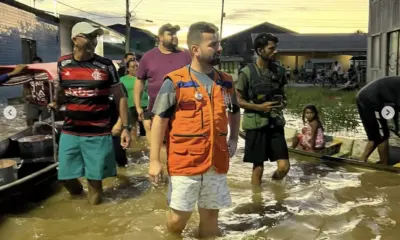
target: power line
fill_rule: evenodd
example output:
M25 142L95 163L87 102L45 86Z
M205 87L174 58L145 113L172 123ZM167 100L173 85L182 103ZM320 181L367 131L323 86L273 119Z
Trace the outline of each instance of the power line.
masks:
M94 16L104 17L108 17L104 15L100 15L85 11L80 9L64 3L57 0L56 1L56 2L67 7L83 12Z
M138 7L143 0L140 0L132 10L132 12Z

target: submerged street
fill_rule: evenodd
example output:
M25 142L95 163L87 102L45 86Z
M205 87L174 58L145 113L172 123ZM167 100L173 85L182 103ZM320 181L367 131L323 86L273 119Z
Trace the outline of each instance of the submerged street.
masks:
M250 185L251 165L242 163L244 141L240 139L237 154L231 161L231 166L228 177L233 203L232 207L221 212L220 225L223 235L222 239L345 239L396 239L400 232L396 227L400 219L400 206L398 202L400 195L400 176L392 173L324 163L317 160L290 154L291 169L286 179L280 183L271 181L270 177L275 168L275 164L267 163L261 191L251 190ZM31 203L23 207L18 206L0 219L0 239L25 240L71 240L81 239L94 240L111 239L115 240L136 239L176 239L166 236L165 215L167 210L166 195L166 187L154 188L147 179L148 163L148 153L141 151L143 144L131 148L129 168L119 170L118 178L110 178L105 181L106 197L104 204L96 206L90 205L85 197L72 199L64 189L55 186L50 197L41 202ZM300 127L302 123L295 110L307 103L318 101L327 108L341 104L343 112L351 112L355 110L353 105L354 93L337 94L335 98L328 94L313 96L309 90L289 89L289 111L286 115L288 127ZM361 125L350 117L346 120L337 109L331 107L336 114L322 110L327 131L340 135L365 138ZM184 234L184 239L195 239L198 217L195 213ZM20 119L8 125L7 132L18 131L13 123L25 123ZM17 108L23 120L24 114L22 105Z
M390 173L359 169L353 167L328 165L314 161L306 160L292 155L290 160L292 167L287 178L281 183L272 182L269 178L274 170L274 164L266 164L265 179L261 193L253 192L249 186L249 177L251 173L251 166L242 164L243 142L241 139L237 156L233 160L228 178L233 201L232 207L221 212L220 225L224 235L221 239L297 239L300 234L302 239L396 239L400 231L394 227L400 220L400 208L398 201L400 194L400 176ZM98 206L91 206L84 197L72 200L65 190L56 190L56 194L41 203L33 204L31 209L20 213L6 215L1 221L0 239L26 240L37 239L44 240L57 239L61 240L84 239L92 240L113 239L117 240L134 239L175 239L165 238L166 188L154 189L145 177L147 171L147 157L133 159L127 169L119 170L119 178L106 180L106 201ZM184 235L186 239L194 239L199 216L195 216L190 222Z

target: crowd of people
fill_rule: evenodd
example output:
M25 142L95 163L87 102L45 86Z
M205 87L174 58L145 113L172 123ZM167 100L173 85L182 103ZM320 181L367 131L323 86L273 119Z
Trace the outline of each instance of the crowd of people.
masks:
M169 176L167 200L169 207L167 226L171 232L179 234L183 231L197 203L200 218L199 231L200 238L218 235L218 210L231 206L231 200L227 180L230 158L235 155L241 119L240 108L244 109L242 127L245 133L245 148L243 162L253 164L251 183L255 186L261 186L265 160L276 162L277 168L271 177L275 180L281 180L288 174L290 167L287 145L284 132L285 120L282 110L288 105L284 87L288 81L287 71L274 61L279 40L276 36L266 33L259 34L254 41L254 49L258 56L255 63L251 63L240 69L238 78L234 83L232 76L215 68L220 62L221 47L219 30L213 23L198 22L191 25L187 35L188 50L178 48L177 33L181 28L170 24L163 25L158 31L159 45L144 54L139 63L134 53L128 53L124 56L123 65L117 70L112 61L94 53L98 37L104 33L100 27L86 22L79 22L72 29L73 53L60 57L58 64L59 79L55 82L56 93L53 100L49 98L48 89L41 83L29 83L25 85L28 104L27 124L31 125L39 118L48 118L47 108L57 111L65 104L65 119L60 138L58 157L59 164L58 179L72 195L81 194L84 188L78 178L85 177L88 182L88 201L93 204L100 204L103 193L102 180L117 175L117 164L123 167L126 163L125 149L138 139L138 128L141 136L145 135L150 146L149 175L150 181L157 186L164 180L165 173ZM371 142L363 157L367 158L377 144L381 154L387 150L387 130L381 138L371 105L379 107L383 101L370 97L385 93L390 96L389 88L398 82L396 77L378 81L365 87L357 97L361 117ZM317 109L314 105L307 105L303 111L304 130L293 140L293 147L311 151L324 148L323 128ZM12 76L20 74L27 66L18 65L12 73L0 75L0 82L5 82ZM37 57L34 62L42 62ZM380 156L385 162L385 155Z

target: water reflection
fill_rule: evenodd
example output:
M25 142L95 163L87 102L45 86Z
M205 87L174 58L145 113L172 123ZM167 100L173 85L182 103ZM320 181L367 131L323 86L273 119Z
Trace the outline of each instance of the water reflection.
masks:
M231 166L228 176L228 180L232 195L233 204L231 208L222 210L220 216L220 224L223 235L220 239L345 239L397 239L400 233L400 229L397 225L400 220L400 175L342 165L327 164L295 155L291 155L291 169L286 179L280 182L272 181L270 177L276 168L276 163L265 163L264 182L260 189L250 189L251 164L243 164L244 141L240 139L237 155L231 161ZM166 235L165 216L167 209L166 188L153 188L146 177L148 166L148 153L137 147L129 156L129 167L119 169L118 177L105 180L106 198L104 205L91 206L84 197L72 200L64 189L54 188L52 196L43 201L34 201L20 211L15 211L0 219L0 239L25 240L61 240L94 239L98 240L153 239L177 239L171 236ZM184 233L183 239L195 239L199 219L195 212ZM296 96L292 95L292 103L299 108L303 104L315 102L322 98L321 94L309 97L303 94L304 100L299 97L296 105ZM287 115L289 126L302 127L298 115ZM292 105L292 111L299 111ZM364 137L359 133L354 133L359 137ZM333 120L341 123L346 121ZM329 100L322 100L317 103Z

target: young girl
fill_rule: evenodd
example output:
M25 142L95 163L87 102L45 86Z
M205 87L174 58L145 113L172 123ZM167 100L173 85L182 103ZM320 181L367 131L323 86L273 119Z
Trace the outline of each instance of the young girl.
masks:
M325 146L324 134L324 130L321 121L320 121L317 108L313 105L307 105L303 110L303 115L302 117L304 125L302 129L302 133L300 133L293 139L293 143L292 147L307 151L311 151L323 149Z

